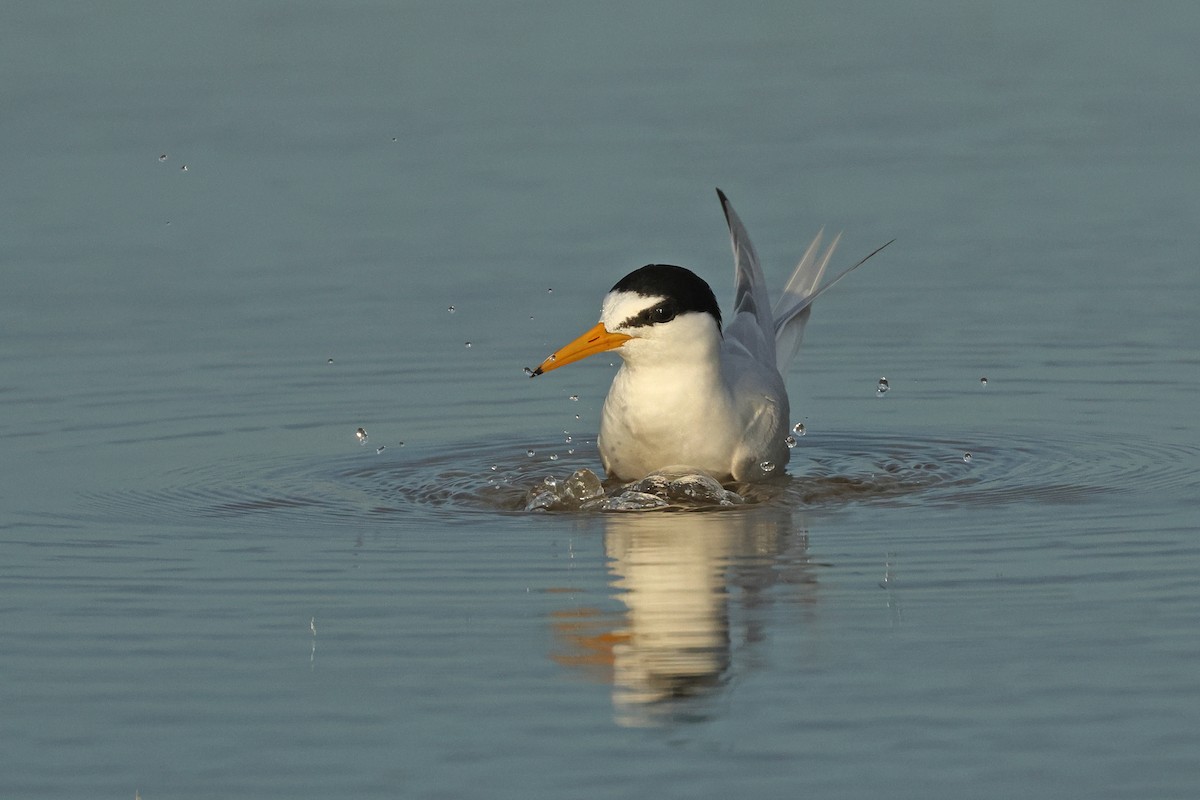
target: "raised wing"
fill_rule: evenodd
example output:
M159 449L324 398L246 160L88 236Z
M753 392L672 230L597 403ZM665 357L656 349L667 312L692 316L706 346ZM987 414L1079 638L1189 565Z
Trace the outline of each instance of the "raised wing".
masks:
M729 229L735 264L735 296L733 314L725 331L725 335L740 344L758 361L772 366L776 365L775 325L764 277L758 258L744 226L724 193L718 187L717 191Z

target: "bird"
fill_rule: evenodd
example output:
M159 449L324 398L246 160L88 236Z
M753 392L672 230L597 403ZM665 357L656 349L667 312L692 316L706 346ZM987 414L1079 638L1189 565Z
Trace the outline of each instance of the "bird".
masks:
M789 460L790 408L783 374L799 349L814 299L892 242L885 244L822 285L824 273L841 238L840 232L822 252L823 228L815 237L772 307L757 252L725 193L717 189L734 252L735 292L731 318L725 320L710 285L688 268L667 264L647 264L618 281L602 300L600 322L526 372L533 378L601 352L614 351L622 360L602 407L597 446L607 477L632 482L656 471L678 467L702 470L723 483L754 483L782 474Z

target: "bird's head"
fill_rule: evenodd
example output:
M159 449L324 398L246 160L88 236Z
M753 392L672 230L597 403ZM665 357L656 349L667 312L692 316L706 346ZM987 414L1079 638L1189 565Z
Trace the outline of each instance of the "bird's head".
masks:
M714 345L721 337L721 313L713 292L705 281L686 268L671 265L651 264L635 270L616 283L604 299L599 323L548 357L531 375L536 376L597 353L616 349L625 360L678 360Z

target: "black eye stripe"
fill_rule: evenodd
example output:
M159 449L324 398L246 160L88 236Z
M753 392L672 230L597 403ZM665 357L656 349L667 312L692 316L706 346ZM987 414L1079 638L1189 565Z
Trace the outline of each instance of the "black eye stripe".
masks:
M621 324L622 328L639 327L668 322L674 319L678 313L678 305L674 300L666 299L630 318Z

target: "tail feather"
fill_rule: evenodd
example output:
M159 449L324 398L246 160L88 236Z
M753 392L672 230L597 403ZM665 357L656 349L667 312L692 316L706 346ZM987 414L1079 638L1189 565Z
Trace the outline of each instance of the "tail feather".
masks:
M794 358L802 342L805 326L811 314L811 306L815 299L873 256L892 243L894 239L886 243L856 263L837 274L833 279L821 284L825 271L841 237L840 232L821 255L817 258L823 234L823 229L814 239L802 258L773 309L776 344L776 361L782 373Z

